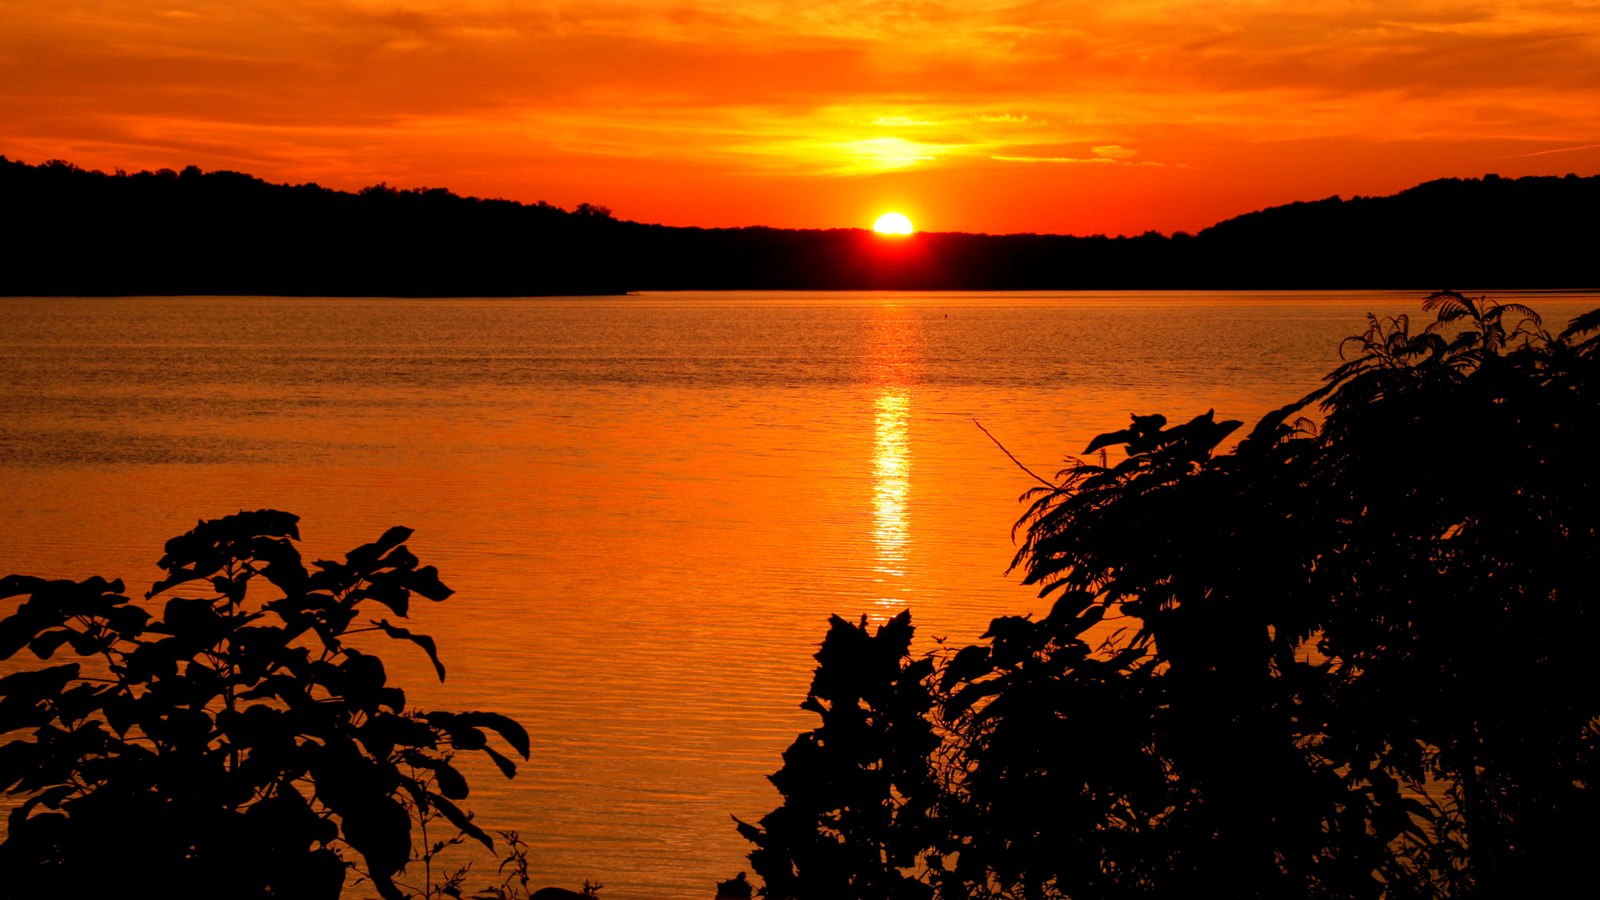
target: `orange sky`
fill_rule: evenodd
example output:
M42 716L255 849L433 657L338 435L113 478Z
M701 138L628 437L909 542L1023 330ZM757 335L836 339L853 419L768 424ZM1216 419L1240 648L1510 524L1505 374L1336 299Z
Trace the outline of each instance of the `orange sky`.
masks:
M1195 230L1230 215L1297 199L1388 193L1441 176L1600 173L1600 5L1589 0L1514 2L1307 0L856 0L455 0L0 0L0 154L32 163L58 157L101 170L197 166L350 189L378 182L573 206L581 200L611 206L621 218L680 225L868 226L884 209L900 208L924 230L1081 233Z

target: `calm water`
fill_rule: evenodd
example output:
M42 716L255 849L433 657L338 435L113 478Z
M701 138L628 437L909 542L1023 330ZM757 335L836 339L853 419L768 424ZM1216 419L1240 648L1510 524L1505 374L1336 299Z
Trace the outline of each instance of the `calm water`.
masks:
M1032 469L1048 475L1097 433L1123 427L1130 412L1253 418L1311 389L1336 362L1339 338L1362 330L1365 312L1418 314L1419 294L680 294L605 299L447 300L231 298L0 299L0 573L125 577L132 591L154 579L163 541L204 517L269 506L299 513L307 557L337 555L399 523L417 529L410 547L459 593L413 618L437 638L450 678L438 686L424 657L397 643L384 656L418 705L502 710L530 727L534 756L514 782L475 766L471 806L485 826L521 831L542 885L603 881L605 898L710 898L715 882L749 867L729 816L755 820L779 801L764 777L812 717L798 710L829 613L880 620L910 606L922 640L973 641L992 616L1035 610L1033 594L1006 575L1018 496L1030 483L972 423L976 418ZM1544 312L1550 327L1600 303L1598 295L1514 295Z

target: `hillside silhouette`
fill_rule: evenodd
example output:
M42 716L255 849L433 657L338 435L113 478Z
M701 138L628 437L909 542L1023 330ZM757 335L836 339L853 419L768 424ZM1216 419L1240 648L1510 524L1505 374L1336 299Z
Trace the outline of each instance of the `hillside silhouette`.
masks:
M0 295L238 294L243 295L503 296L623 293L631 290L724 289L1406 289L1452 285L1479 288L1584 288L1596 285L1591 249L1600 239L1600 176L1446 179L1429 182L1392 196L1298 202L1227 219L1195 235L1146 233L1140 236L930 233L888 240L863 229L685 228L618 220L605 208L582 203L577 209L459 196L443 188L398 189L382 183L353 193L310 185L276 185L239 172L186 170L105 174L57 160L34 166L0 157L0 200L7 212L0 248Z

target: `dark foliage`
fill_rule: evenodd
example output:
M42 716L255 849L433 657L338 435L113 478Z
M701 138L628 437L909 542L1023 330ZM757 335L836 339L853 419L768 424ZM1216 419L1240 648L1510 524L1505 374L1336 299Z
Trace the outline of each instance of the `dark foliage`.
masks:
M510 777L516 765L487 741L492 731L526 760L530 742L522 726L498 713L408 711L404 692L389 683L381 659L348 644L349 635L371 630L418 646L444 676L433 640L389 622L406 616L413 595L440 602L452 592L404 546L412 531L397 526L336 562L319 560L309 572L300 559L296 515L264 509L206 521L168 543L159 565L167 574L145 597L168 597L160 606L130 601L120 580L51 581L15 575L0 579L0 597L15 609L0 625L0 660L26 650L43 661L68 653L81 660L13 670L0 680L0 785L17 799L0 852L0 897L87 896L144 872L152 890L166 897L338 897L349 866L363 872L384 899L404 896L394 879L412 857L412 819L442 817L466 835L492 848L491 838L458 806L469 786L451 760L457 750L482 750Z
M1085 452L1121 447L1122 460L1072 461L1054 487L1031 490L1015 566L1055 604L1048 616L996 618L981 643L901 665L905 710L926 705L940 745L899 781L920 786L909 828L885 813L865 840L835 852L864 876L888 862L942 898L1292 897L1369 898L1532 896L1586 880L1600 816L1600 688L1590 658L1600 633L1594 576L1600 561L1600 375L1593 312L1553 337L1530 310L1445 291L1425 301L1435 320L1417 333L1406 318L1374 320L1323 387L1267 416L1230 452L1217 449L1238 424L1202 416L1173 427L1162 416L1135 416L1130 428L1098 437ZM769 897L824 897L841 876L812 853L817 838L783 824L902 808L908 798L879 779L850 779L791 752L775 781L786 802L747 834L760 848L750 856ZM869 650L861 640L819 658L818 686L847 676ZM864 772L919 747L925 733L901 721L912 742L859 755Z
M0 295L175 294L452 296L616 293L628 290L727 289L1080 289L1413 288L1451 278L1476 285L1557 288L1594 287L1593 248L1600 240L1600 177L1444 179L1388 197L1326 200L1275 207L1230 219L1194 235L1083 236L928 233L887 240L862 229L680 228L617 220L607 207L584 203L571 213L549 205L461 197L441 188L398 190L382 183L352 194L309 185L273 185L237 172L198 170L103 174L58 161L32 166L0 158Z
M925 685L933 670L931 660L909 661L910 614L904 613L873 632L833 616L828 634L816 657L820 664L803 708L818 714L823 722L816 730L800 736L784 755L784 767L770 779L790 801L754 826L739 822L740 832L759 846L750 858L767 883L766 894L807 900L848 897L864 900L913 900L931 896L925 885L902 875L932 836L930 815L937 788L926 761L939 743L927 718L931 702Z

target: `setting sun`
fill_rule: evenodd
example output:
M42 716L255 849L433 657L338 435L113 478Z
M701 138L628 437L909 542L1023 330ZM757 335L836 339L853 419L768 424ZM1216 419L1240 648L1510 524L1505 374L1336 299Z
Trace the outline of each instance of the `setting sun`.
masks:
M898 212L890 212L882 215L874 223L873 230L879 234L892 235L910 235L913 231L913 225L908 217Z

